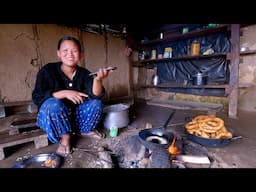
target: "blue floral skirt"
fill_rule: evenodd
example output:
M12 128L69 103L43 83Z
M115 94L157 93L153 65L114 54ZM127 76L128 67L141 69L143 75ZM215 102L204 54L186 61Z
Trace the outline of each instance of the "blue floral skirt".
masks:
M60 141L61 136L67 134L75 132L83 133L87 133L95 129L101 118L103 109L102 101L97 99L91 99L85 100L82 104L72 105L68 104L62 100L54 98L49 98L42 104L39 110L37 118L37 124L43 131L47 133L49 139L52 143L56 143Z

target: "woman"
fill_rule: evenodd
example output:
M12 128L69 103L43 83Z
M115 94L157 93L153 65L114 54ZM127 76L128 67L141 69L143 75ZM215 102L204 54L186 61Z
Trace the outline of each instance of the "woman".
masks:
M104 68L99 69L96 76L89 76L90 71L79 66L78 64L83 55L80 42L75 37L65 36L59 40L57 47L57 55L60 59L60 62L49 63L41 68L37 75L36 80L35 87L32 94L32 100L38 107L37 125L44 131L47 133L49 140L53 143L59 143L56 153L63 156L66 156L71 153L71 133L80 133L81 135L90 136L100 139L104 136L95 130L95 129L100 120L102 113L102 103L101 98L105 95L105 90L103 86L103 79L109 75L109 72Z

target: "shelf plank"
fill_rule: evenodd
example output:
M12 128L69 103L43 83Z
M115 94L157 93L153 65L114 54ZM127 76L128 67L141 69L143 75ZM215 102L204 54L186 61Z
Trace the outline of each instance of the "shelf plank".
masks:
M219 89L220 88L224 89L228 89L229 85L227 84L222 84L220 85L216 84L200 85L201 86L197 85L186 85L174 83L162 83L156 86L152 85L137 85L138 88L192 88L199 89L206 88L217 89L215 88Z
M186 55L179 57L166 58L156 59L150 59L138 61L140 63L144 63L161 62L167 61L180 60L197 59L211 58L214 57L228 57L226 56L230 53L214 53L216 54L206 55L200 55L196 56Z
M227 31L227 29L229 25L227 24L221 24L217 26L217 27L205 29L192 31L184 34L177 34L167 37L166 37L163 39L159 39L148 41L142 42L141 45L146 45L155 44L163 42L168 42L173 41L180 40L188 38L200 36L208 34L210 34L222 31Z
M250 50L248 51L240 52L240 55L244 56L242 55L247 55L256 54L256 50Z
M0 104L6 107L20 106L24 105L28 105L33 104L33 101L29 100L27 101L20 101L10 102L2 103Z
M166 107L175 109L186 110L191 110L206 111L209 113L207 114L211 114L215 115L218 112L223 109L223 105L222 104L203 102L186 101L172 100L164 101L153 99L147 101L147 105L151 105L158 106Z

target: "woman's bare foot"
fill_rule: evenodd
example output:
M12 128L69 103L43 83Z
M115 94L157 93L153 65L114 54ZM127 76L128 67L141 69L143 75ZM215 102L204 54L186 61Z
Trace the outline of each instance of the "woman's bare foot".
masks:
M61 143L59 143L59 145L56 151L57 154L61 156L66 157L70 154L71 154L70 145L68 144L65 145Z
M56 151L57 154L64 157L68 156L71 152L70 139L70 135L64 135L63 137L62 135L61 141L60 139L59 145Z
M87 133L81 133L81 136L84 136L93 138L97 139L101 139L105 138L106 135L103 133L98 132L97 130L92 130L94 131L91 131Z

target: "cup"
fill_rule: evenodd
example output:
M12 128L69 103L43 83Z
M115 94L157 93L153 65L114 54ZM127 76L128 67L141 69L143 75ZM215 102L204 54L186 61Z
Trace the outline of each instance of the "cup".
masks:
M109 133L110 137L117 137L118 133L118 127L116 126L111 126L110 129Z

